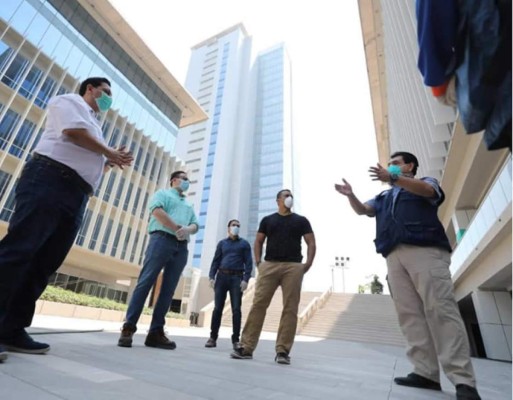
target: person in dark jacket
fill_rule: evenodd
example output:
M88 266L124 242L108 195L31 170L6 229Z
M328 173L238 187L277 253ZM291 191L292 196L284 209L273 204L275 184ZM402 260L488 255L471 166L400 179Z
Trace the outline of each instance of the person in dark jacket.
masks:
M224 307L227 294L229 291L232 313L232 344L234 349L239 348L239 343L241 327L241 313L242 293L247 289L249 280L251 278L252 266L251 246L247 241L239 236L240 223L237 219L233 219L228 222L228 237L220 241L217 246L210 270L209 275L210 286L215 291L215 306L212 317L210 337L204 347L211 348L216 347Z
M417 32L419 48L418 67L423 77L425 86L431 87L434 96L443 103L458 108L460 120L468 134L484 131L484 140L489 150L508 148L511 153L512 128L511 124L512 116L512 49L511 0L447 0L443 1L427 0L416 0Z
M350 184L345 180L340 184L335 184L335 190L347 197L352 208L358 214L376 218L376 250L386 258L389 284L402 332L407 342L407 355L415 370L407 376L394 378L395 384L441 391L439 362L450 381L455 385L458 400L479 400L470 354L468 339L455 297L449 268L451 247L442 225L437 215L438 208L444 200L444 194L436 179L428 177L419 179L415 178L419 160L412 154L405 152L392 153L387 169L378 164L369 170L371 179L389 183L392 187L363 204L355 195Z

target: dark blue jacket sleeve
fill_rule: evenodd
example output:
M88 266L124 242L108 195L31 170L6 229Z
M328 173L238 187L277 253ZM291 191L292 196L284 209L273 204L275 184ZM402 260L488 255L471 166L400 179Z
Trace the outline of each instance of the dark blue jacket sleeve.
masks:
M217 246L216 250L211 266L209 274L209 279L215 279L216 273L220 266L222 258L222 241L220 241Z
M439 86L446 82L454 72L455 64L455 57L454 50L456 43L458 28L458 11L457 0L416 0L417 27L417 35L419 48L418 67L424 79L424 84L431 87Z

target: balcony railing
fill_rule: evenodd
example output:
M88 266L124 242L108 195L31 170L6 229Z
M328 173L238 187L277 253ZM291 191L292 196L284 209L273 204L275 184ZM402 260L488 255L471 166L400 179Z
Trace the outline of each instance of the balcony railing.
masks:
M506 209L511 207L512 195L512 161L510 157L486 197L484 201L476 213L464 235L453 253L450 270L454 278L462 273L468 259L479 245L482 240L492 228L497 221Z

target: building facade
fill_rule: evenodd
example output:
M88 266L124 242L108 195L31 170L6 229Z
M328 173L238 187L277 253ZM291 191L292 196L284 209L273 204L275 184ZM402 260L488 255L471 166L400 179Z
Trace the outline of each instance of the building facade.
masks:
M453 248L451 268L456 297L467 328L473 356L511 361L512 267L511 201L512 197L512 169L511 154L506 150L488 151L483 141L483 133L467 135L455 110L439 104L424 85L416 64L418 52L416 29L415 1L395 2L375 0L359 0L360 14L380 161L386 163L391 152L402 150L416 154L420 161L418 176L432 176L440 180L447 198L438 212Z
M279 45L256 55L252 55L252 40L242 24L238 24L204 41L193 47L185 86L209 115L209 120L191 127L180 129L177 142L177 154L185 161L192 172L193 180L190 194L199 213L200 230L195 236L186 275L183 299L189 299L188 311L197 312L214 298L208 286L208 274L218 241L227 235L227 222L234 217L241 221L241 236L253 243L261 217L276 210L275 198L277 191L286 186L293 190L292 137L290 90L290 62L284 46Z
M4 235L14 208L14 190L23 167L43 131L48 101L53 96L77 91L81 81L92 76L105 76L111 81L114 101L112 109L100 116L105 139L112 146L125 146L133 152L135 159L132 167L106 173L99 187L89 203L76 243L61 268L52 278L50 283L67 289L125 302L138 276L147 238L148 200L155 191L168 185L170 172L186 167L175 155L175 144L178 128L204 120L207 116L196 102L166 69L107 0L91 2L84 0L4 0L0 9L0 235Z

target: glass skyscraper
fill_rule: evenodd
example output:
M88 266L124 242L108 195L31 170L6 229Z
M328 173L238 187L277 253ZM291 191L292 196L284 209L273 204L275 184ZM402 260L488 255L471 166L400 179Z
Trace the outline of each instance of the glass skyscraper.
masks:
M291 116L290 69L290 61L284 45L279 45L274 48L264 51L256 57L256 85L253 156L251 183L251 193L249 201L248 239L252 245L254 241L260 220L265 216L277 211L276 195L279 190L286 188L294 191L293 170Z
M292 135L290 91L290 62L284 46L279 45L253 56L252 51L252 40L242 24L238 24L204 41L193 47L185 86L210 116L209 121L179 130L176 152L187 164L191 172L192 180L190 195L199 211L200 230L194 239L194 244L186 274L184 298L189 300L189 311L198 311L211 300L211 292L208 288L208 274L218 241L227 236L227 222L234 218L241 222L241 236L253 244L260 218L276 211L276 192L285 187L294 190L293 179Z
M0 11L0 219L0 234L5 232L14 207L14 190L23 166L43 131L48 101L52 96L77 91L81 81L90 76L104 76L110 80L114 99L113 108L101 116L104 136L110 146L127 146L135 156L133 167L107 173L89 204L75 245L66 261L51 282L72 290L125 301L129 290L127 283L135 282L139 272L145 243L148 217L147 204L149 197L157 190L168 185L170 172L184 165L174 157L177 128L206 119L206 115L109 3L105 0L94 1L94 7L89 2L78 0L1 0Z

